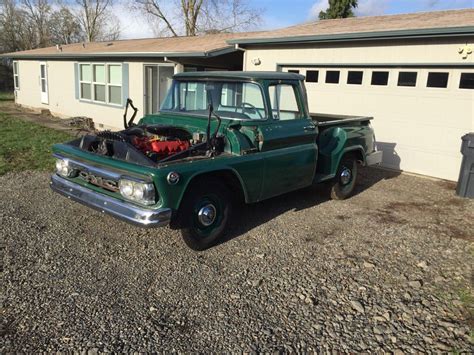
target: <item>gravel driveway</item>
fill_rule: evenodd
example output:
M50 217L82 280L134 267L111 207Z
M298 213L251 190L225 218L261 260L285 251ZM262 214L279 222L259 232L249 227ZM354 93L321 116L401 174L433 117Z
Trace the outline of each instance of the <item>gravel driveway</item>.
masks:
M47 173L28 172L0 177L0 218L3 258L1 351L62 351L66 350L113 351L294 351L327 350L359 352L364 351L474 351L472 325L474 213L474 201L454 196L453 184L364 168L357 195L347 201L327 201L315 187L240 209L242 224L232 232L230 240L206 252L196 253L186 248L177 232L165 228L149 231L139 229L69 201L49 190Z

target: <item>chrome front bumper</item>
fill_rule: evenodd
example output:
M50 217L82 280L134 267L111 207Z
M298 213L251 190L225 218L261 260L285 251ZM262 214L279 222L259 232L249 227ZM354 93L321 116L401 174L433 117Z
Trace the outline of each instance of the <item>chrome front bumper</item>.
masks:
M98 210L130 223L146 228L162 226L169 224L172 212L171 209L166 208L154 209L145 209L96 192L69 181L57 175L52 175L50 185L53 191L57 192L73 200L81 203L87 206Z
M382 161L383 155L383 151L374 151L374 152L367 155L366 158L366 165L368 166L380 164Z

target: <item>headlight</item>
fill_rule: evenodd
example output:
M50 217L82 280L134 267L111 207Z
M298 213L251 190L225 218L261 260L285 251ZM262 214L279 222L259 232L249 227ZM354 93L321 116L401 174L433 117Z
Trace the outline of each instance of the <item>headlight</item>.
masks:
M64 177L72 177L75 175L76 171L73 167L70 166L68 161L63 159L57 159L56 162L56 172L60 175Z
M150 205L155 203L155 191L154 186L152 183L130 180L122 177L119 181L119 187L121 195L125 198L129 200L135 201L141 204Z

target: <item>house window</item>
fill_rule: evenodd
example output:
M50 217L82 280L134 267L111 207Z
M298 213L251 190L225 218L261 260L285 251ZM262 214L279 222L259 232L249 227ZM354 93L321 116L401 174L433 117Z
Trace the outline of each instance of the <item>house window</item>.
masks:
M79 67L80 95L80 99L85 100L89 100L95 102L117 105L122 105L122 64L80 64Z
M409 87L414 87L416 86L417 76L417 72L400 72L399 75L398 82L398 86Z
M362 84L363 76L363 72L361 71L349 71L348 74L347 84L357 85L361 85Z
M340 75L340 71L334 71L328 70L326 73L326 83L334 84L338 84L339 83Z
M388 84L389 72L385 71L374 71L372 74L372 76L371 85L380 86L387 86Z
M446 88L448 84L448 81L449 73L441 72L431 72L428 74L427 87L436 88Z
M300 71L298 70L288 70L289 73L292 73L299 74Z
M474 89L474 73L461 73L460 85L459 88L464 89Z
M307 70L306 73L306 82L308 82L317 83L319 79L319 71L315 70Z
M14 62L13 63L13 70L14 82L14 86L15 90L19 90L20 89L19 74L19 65L17 61L16 61Z

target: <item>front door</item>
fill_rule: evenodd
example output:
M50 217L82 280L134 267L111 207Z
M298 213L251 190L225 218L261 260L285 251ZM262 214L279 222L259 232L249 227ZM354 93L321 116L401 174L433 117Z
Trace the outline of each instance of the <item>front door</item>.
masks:
M306 112L298 81L271 83L268 89L271 107L271 118L267 124L260 127L263 141L261 149L264 157L264 179L262 193L262 198L268 198L286 192L311 185L315 174L318 151L316 141L318 130Z
M40 65L40 79L41 99L41 103L45 104L49 104L48 87L48 85L47 64L45 62L41 62Z
M145 65L145 87L144 100L145 114L152 114L158 112L161 105L171 84L174 72L174 68L171 66Z

